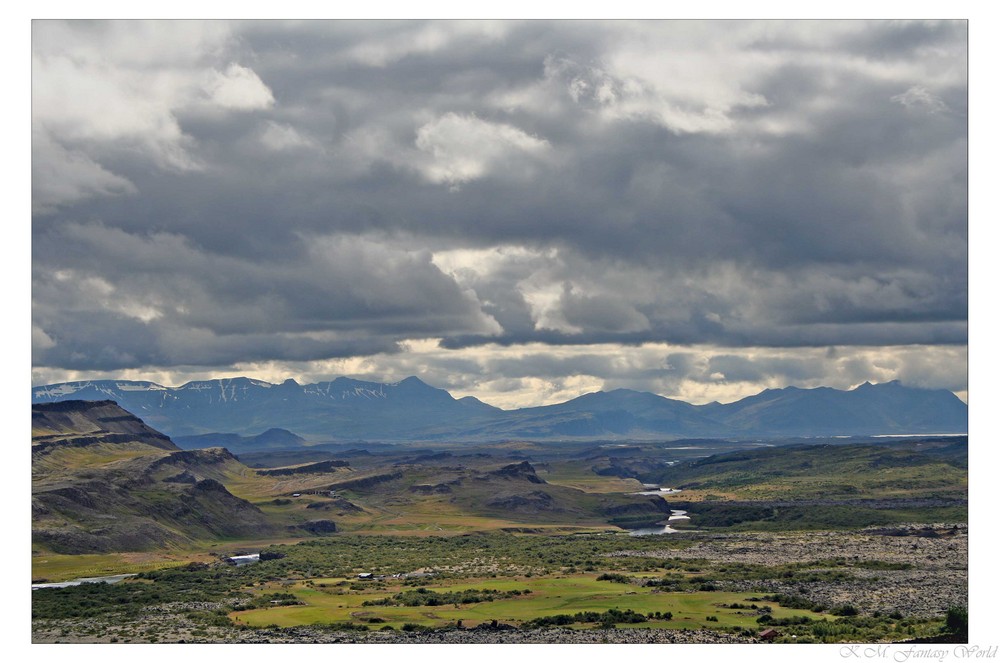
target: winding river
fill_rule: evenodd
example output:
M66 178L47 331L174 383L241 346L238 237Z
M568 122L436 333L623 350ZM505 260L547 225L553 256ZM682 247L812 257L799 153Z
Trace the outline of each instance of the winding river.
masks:
M686 511L671 509L671 514L667 519L666 524L651 527L635 529L629 531L629 536L640 536L659 535L675 533L680 531L670 526L670 522L676 522L682 520L691 520ZM644 485L644 488L656 488L629 494L644 495L658 495L666 498L666 495L681 492L681 489L666 488Z
M87 583L106 583L111 584L119 582L126 578L135 576L138 574L119 574L119 575L85 578L81 578L69 581L53 583L42 583L32 584L31 589L33 590L51 588L61 588L75 586Z

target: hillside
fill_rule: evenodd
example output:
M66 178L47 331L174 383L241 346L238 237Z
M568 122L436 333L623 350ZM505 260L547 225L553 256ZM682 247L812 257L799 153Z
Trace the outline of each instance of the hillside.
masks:
M569 487L549 483L539 475L533 465L527 461L511 462L487 455L475 457L444 453L410 457L394 457L391 465L383 465L381 471L367 472L355 478L330 485L340 496L347 495L352 503L363 506L367 513L355 523L366 530L375 527L411 529L418 524L431 523L438 531L446 524L473 525L484 528L525 525L568 527L644 526L653 524L669 516L669 507L662 498L609 493L604 494L588 493Z
M793 499L798 500L927 498L966 499L968 460L966 438L944 438L874 444L814 445L790 445L718 454L677 464L642 477L690 492L720 494L741 499Z
M150 550L199 545L220 540L323 536L342 531L434 531L536 527L563 529L626 527L654 524L670 514L666 503L658 497L623 494L615 480L611 491L598 493L547 482L518 452L504 449L468 454L416 449L411 446L385 447L376 453L356 450L308 461L314 452L299 454L260 452L256 455L284 462L255 470L243 465L227 448L179 449L166 437L111 402L67 401L33 406L32 519L34 549L39 552L68 554ZM287 440L288 431L268 431L263 440Z
M211 538L267 535L279 531L256 506L231 494L221 482L246 470L226 449L181 451L170 440L112 402L72 401L33 406L32 473L32 545L60 553L102 552L124 550L146 550Z
M104 442L138 442L155 448L175 451L179 449L168 437L146 425L142 420L121 408L114 401L65 401L32 407L32 439L33 451L57 445L64 445L71 441L74 446Z

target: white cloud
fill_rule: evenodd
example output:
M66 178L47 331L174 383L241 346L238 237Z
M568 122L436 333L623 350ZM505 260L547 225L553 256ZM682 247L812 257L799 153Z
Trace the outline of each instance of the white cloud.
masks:
M482 40L493 41L502 39L510 27L509 23L498 21L456 21L386 23L385 31L377 31L374 36L363 40L349 49L346 54L350 58L368 66L382 67L408 56L416 54L427 54L442 50L464 40Z
M939 97L930 92L926 87L920 86L913 86L906 90L904 93L891 97L891 101L898 103L909 109L920 109L932 114L935 113L945 112L949 110L947 104Z
M313 143L302 135L293 127L272 121L268 121L260 134L259 139L264 146L274 151L282 151L314 147Z
M36 21L33 25L32 56L32 114L35 208L43 212L84 198L133 191L132 183L106 165L113 155L141 156L162 169L183 171L203 169L194 140L181 129L178 114L208 105L226 112L270 108L274 103L273 95L252 70L232 62L222 73L214 67L230 44L229 27L214 22L180 21L138 21L82 22Z
M127 63L132 69L162 68L185 68L199 65L205 57L220 54L232 39L233 23L224 21L176 20L137 20L81 21L37 20L32 22L33 52L71 57L77 63L89 65Z
M31 345L33 349L40 350L48 349L54 347L56 343L42 328L36 325L32 325L31 334Z
M769 101L761 94L746 90L744 86L753 84L741 65L696 50L675 52L661 44L643 42L638 45L628 45L612 53L600 64L585 65L568 58L549 57L545 63L545 77L561 87L574 103L589 109L607 121L637 120L654 122L676 133L722 133L736 128L730 113L737 109L767 106Z
M470 248L447 249L435 251L431 260L443 271L458 278L461 284L466 276L492 278L512 269L527 268L525 274L533 272L538 263L555 261L559 252L554 248L534 249L517 245L503 245L484 249Z
M157 297L147 293L137 293L129 289L128 285L118 286L102 276L87 273L83 271L67 269L55 272L52 276L67 300L62 303L62 309L87 310L99 311L103 314L125 316L146 323L162 318L164 313L153 304ZM35 349L45 349L53 346L42 343Z
M45 130L53 141L85 152L96 162L109 150L121 148L142 153L162 167L183 170L197 168L197 161L186 151L191 140L182 133L174 112L188 103L191 94L185 76L167 72L151 75L138 70L101 63L90 63L67 56L47 57L43 52L33 57L32 80L32 124Z
M274 103L274 98L269 88L265 85L254 71L235 63L231 63L224 73L214 69L207 73L203 86L205 91L214 104L224 109L245 111L270 108Z
M540 156L550 149L549 143L508 124L492 123L471 115L459 115L455 113L447 113L439 118L420 127L417 132L416 147L428 157L419 167L424 176L431 182L456 185L483 177L495 171L503 169L524 156Z

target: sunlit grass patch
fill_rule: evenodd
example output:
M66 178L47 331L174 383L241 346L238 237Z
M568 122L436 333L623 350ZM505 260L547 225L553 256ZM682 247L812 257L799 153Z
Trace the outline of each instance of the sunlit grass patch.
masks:
M510 623L524 623L536 618L590 611L602 613L612 609L629 610L646 615L652 613L672 613L672 620L656 619L630 626L646 628L756 627L760 613L749 609L734 610L725 606L732 604L748 604L746 593L726 592L659 592L654 588L597 581L595 575L580 575L469 580L459 582L436 583L426 587L429 591L441 593L471 590L522 591L519 596L475 603L425 606L375 605L371 603L396 595L404 588L401 584L394 584L378 591L353 592L334 587L315 587L300 583L286 589L304 603L299 606L274 607L231 613L234 622L254 626L294 626L351 622L358 624L399 625L410 623L431 626L462 620L463 624L471 625L494 620ZM824 617L810 611L783 608L772 602L756 601L756 605L770 608L770 613L777 619L804 616L815 619ZM313 580L312 585L324 584L324 580Z

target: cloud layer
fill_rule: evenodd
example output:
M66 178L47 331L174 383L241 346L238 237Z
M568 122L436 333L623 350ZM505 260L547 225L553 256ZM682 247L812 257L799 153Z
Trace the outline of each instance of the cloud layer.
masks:
M416 372L443 385L514 405L596 388L630 385L684 397L740 396L762 386L893 379L963 391L968 304L966 23L962 22L819 21L773 22L363 22L35 22L33 26L33 360L36 382L90 374L193 376L256 370L269 377L348 372L389 379Z

